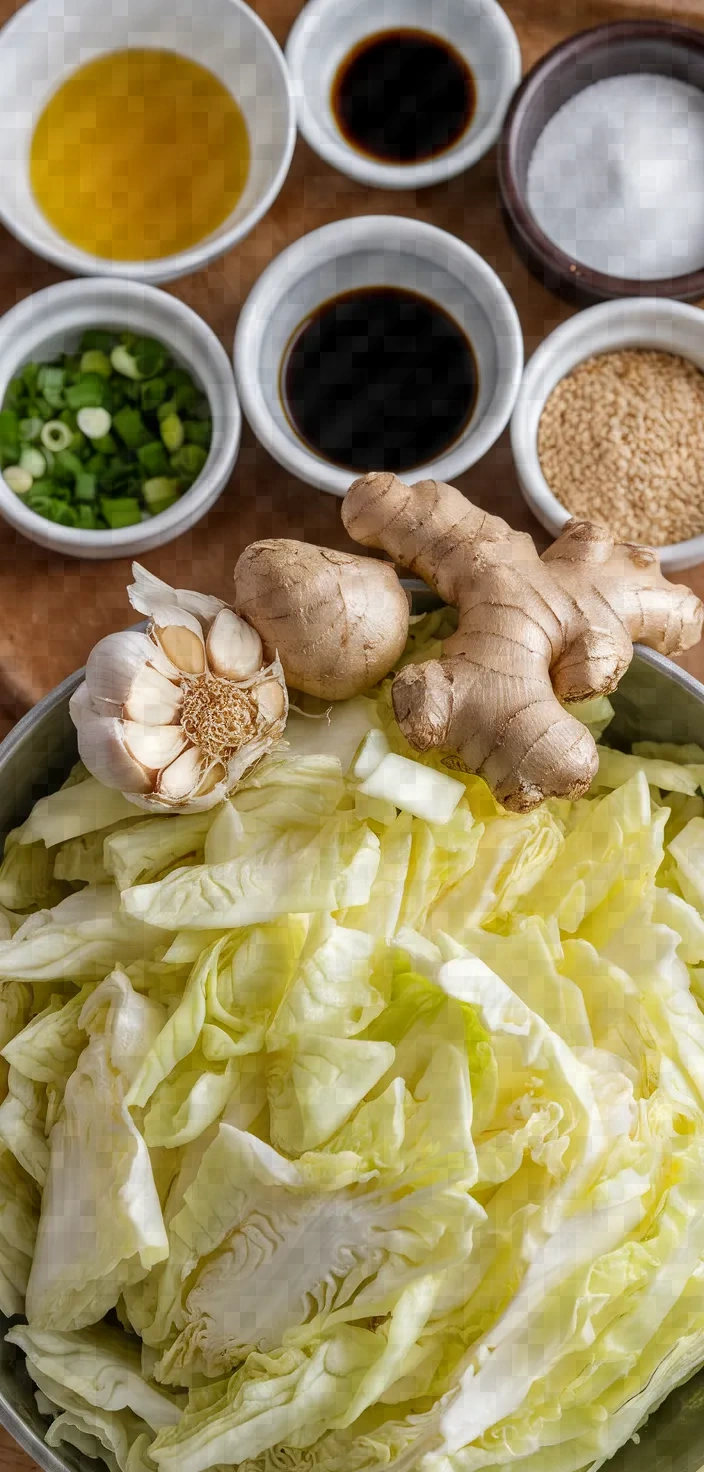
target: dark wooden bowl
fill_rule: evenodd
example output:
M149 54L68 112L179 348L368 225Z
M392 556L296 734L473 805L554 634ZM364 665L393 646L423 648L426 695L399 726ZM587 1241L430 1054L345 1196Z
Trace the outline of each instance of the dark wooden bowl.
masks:
M527 204L527 171L535 145L547 122L568 99L591 84L611 76L636 72L664 75L692 84L704 92L704 31L671 22L646 20L609 23L577 34L552 49L530 70L516 93L507 114L499 145L499 192L504 220L515 248L532 273L548 288L580 306L623 296L664 296L690 302L704 296L704 260L701 269L673 277L643 281L612 276L579 263L556 246L538 225Z

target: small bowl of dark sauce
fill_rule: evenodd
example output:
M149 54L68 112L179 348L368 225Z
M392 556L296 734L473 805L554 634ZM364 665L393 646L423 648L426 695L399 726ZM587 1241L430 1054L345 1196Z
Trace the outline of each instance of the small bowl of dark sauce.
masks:
M302 134L319 155L336 168L363 183L392 188L419 188L455 176L474 164L497 140L507 108L521 77L520 51L513 27L496 0L445 0L441 8L420 0L309 0L291 30L286 49Z
M318 488L343 496L354 478L365 471L386 469L415 478L453 479L487 452L508 421L519 386L523 360L522 334L512 300L491 267L463 242L432 226L400 217L368 216L332 224L302 238L276 258L260 277L242 310L235 338L234 363L244 411L257 438L290 473Z

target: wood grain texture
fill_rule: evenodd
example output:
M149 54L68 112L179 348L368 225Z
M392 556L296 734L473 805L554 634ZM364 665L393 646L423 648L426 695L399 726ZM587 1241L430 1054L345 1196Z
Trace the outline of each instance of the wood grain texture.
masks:
M21 1450L7 1431L0 1427L0 1472L37 1472L37 1464Z
M289 178L271 212L239 247L203 271L166 288L197 310L214 328L229 353L240 307L261 271L286 245L308 232L341 217L377 213L412 215L452 232L482 253L497 271L513 296L522 322L527 355L571 311L537 283L517 259L504 232L497 206L495 160L493 153L465 175L429 190L401 192L368 189L336 173L299 140ZM37 548L0 522L0 702L18 715L82 663L96 639L130 620L124 589L130 573L127 559L98 563L65 558ZM245 429L241 453L231 481L218 505L192 532L143 558L147 567L174 583L228 596L236 557L250 540L273 535L300 538L339 548L352 547L340 522L338 499L302 485L276 464ZM565 35L602 21L640 13L701 22L701 4L653 4L646 0L506 0L506 7L518 31L526 68ZM506 433L482 461L457 482L470 498L546 541L520 497ZM64 279L61 272L33 255L0 229L0 312L45 285ZM300 0L255 0L255 8L283 44L300 4ZM686 656L687 667L704 675L704 650ZM704 567L685 575L685 580L704 594ZM19 8L15 0L0 0L0 22Z

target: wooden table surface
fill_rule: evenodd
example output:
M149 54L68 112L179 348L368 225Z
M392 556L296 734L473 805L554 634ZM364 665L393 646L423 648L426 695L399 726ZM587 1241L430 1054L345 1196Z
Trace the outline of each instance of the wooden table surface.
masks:
M513 297L521 319L527 354L572 311L539 285L516 258L507 239L497 210L495 157L491 155L462 177L428 190L402 193L370 190L336 173L299 140L290 174L271 212L239 247L204 271L165 288L192 306L210 323L230 353L238 311L256 279L273 257L299 236L341 217L383 213L415 216L450 231L479 251L497 271ZM127 559L96 563L59 557L32 545L0 521L0 737L15 718L84 661L95 640L131 619L124 589L130 579ZM246 431L232 481L215 509L193 531L143 559L150 569L172 582L228 597L235 561L246 543L263 536L284 535L342 548L353 546L340 524L338 499L301 485L277 465ZM704 23L704 0L502 0L519 34L525 69L554 44L578 30L613 19L662 17L700 26ZM543 544L546 538L521 500L505 433L490 453L457 482L470 498L532 533ZM36 257L0 229L0 313L38 289L65 278L61 272ZM300 0L249 0L282 44L301 5ZM0 1472L27 1472L33 1465L0 1428ZM704 565L679 576L704 597ZM704 679L704 645L681 661ZM0 0L0 24L19 8L20 0Z

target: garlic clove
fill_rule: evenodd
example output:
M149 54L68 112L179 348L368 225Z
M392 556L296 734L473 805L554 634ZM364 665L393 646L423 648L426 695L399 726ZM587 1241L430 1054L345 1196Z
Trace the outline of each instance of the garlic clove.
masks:
M69 701L69 712L74 726L78 728L78 723L87 714L99 714L99 706L93 702L85 680L76 688Z
M203 759L200 750L194 746L190 746L160 772L155 791L172 802L181 802L194 795L202 775Z
M184 674L198 676L206 671L206 655L203 634L199 623L195 616L175 606L160 606L153 614L153 631L161 648L169 660Z
M273 678L264 682L252 692L257 705L260 717L268 725L277 723L283 718L287 708L287 699L285 689L277 679Z
M202 797L212 792L218 784L225 780L226 775L226 770L223 764L218 761L213 764L198 788L194 796L198 798Z
M135 679L143 670L151 655L153 646L147 635L133 629L111 634L100 640L90 652L86 665L85 681L91 696L96 700L109 702L121 707L128 698Z
M132 566L132 571L135 582L127 588L129 599L133 607L144 614L154 616L157 609L167 606L175 606L192 614L203 627L208 628L220 610L227 606L223 601L213 596L186 589L175 589L135 562Z
M175 722L182 704L183 697L181 689L149 665L145 665L133 681L128 698L124 701L123 714L127 720L153 726L170 726Z
M227 607L220 610L212 624L206 640L206 651L211 670L223 677L235 680L248 679L260 669L263 661L262 641L254 628Z
M150 629L148 636L151 651L149 661L150 666L168 679L174 681L179 681L181 673L165 653L156 639L153 629Z
M133 793L149 793L152 788L152 780L144 767L125 746L122 721L114 717L97 714L89 704L90 697L84 682L72 698L70 707L72 718L76 727L79 754L89 772L107 787L123 791L128 797Z
M172 762L183 750L187 739L180 726L161 726L149 725L125 719L122 723L122 734L126 750L148 771L155 772Z

